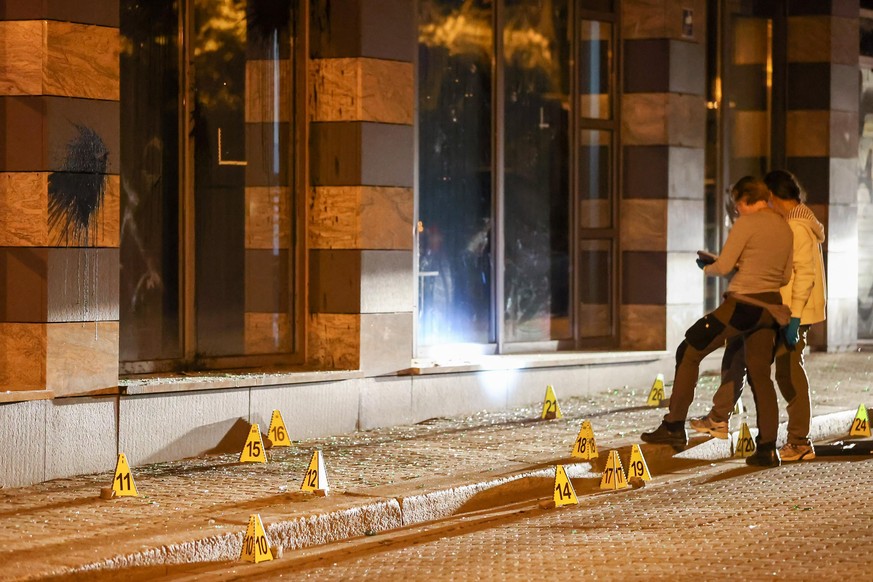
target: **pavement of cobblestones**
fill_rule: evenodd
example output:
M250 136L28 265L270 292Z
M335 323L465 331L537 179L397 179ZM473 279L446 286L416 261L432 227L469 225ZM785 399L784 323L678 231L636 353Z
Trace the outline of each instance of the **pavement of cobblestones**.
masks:
M251 513L260 513L269 531L286 550L395 528L405 524L404 513L416 499L456 492L457 499L441 508L444 513L464 504L463 486L476 493L501 481L566 460L583 418L592 422L600 449L617 448L638 441L639 432L657 425L664 411L643 406L649 387L617 387L591 397L561 400L563 419L539 422L540 405L450 419L433 419L417 425L388 428L335 437L295 442L292 448L270 450L267 465L238 464L236 455L219 455L133 468L140 497L106 501L99 499L99 489L110 484L111 473L62 479L24 488L0 490L0 579L33 579L89 569L194 561L232 560ZM873 382L873 353L814 354L808 358L815 414L855 409L861 401L870 407ZM298 491L313 448L322 448L333 491L323 499ZM717 382L715 377L703 377L691 415L705 414ZM751 394L743 397L752 412Z
M754 473L733 460L725 463L738 466L725 474L670 483L668 487L655 487L611 493L607 501L603 496L583 498L578 505L550 511L527 511L496 525L428 541L402 544L385 543L386 547L369 555L333 556L324 565L297 568L292 575L299 580L351 579L368 580L544 580L583 576L604 580L690 580L713 579L758 580L851 580L870 579L869 549L873 543L873 516L866 503L873 491L873 460L849 461L812 461ZM238 567L218 579L277 579L281 564L266 568Z

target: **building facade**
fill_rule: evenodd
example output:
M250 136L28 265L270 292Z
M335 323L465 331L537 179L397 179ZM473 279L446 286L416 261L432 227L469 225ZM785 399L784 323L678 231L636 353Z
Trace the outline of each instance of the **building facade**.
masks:
M171 0L9 1L0 6L0 455L0 485L13 486L112 468L119 451L134 465L239 449L252 422L267 423L273 409L281 409L293 438L312 437L539 402L548 383L564 398L623 385L648 386L658 371L672 376L672 353L688 326L717 302L723 283L704 280L693 261L699 248L718 249L727 232L725 190L741 176L786 167L798 176L827 231L828 320L814 331L815 349L846 350L871 337L871 250L858 235L871 229L870 140L864 113L872 61L863 53L873 17L857 0L343 0Z

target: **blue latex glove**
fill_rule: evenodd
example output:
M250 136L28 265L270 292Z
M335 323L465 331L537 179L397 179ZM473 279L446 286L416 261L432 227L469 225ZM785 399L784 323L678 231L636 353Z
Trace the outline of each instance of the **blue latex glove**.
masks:
M783 328L783 333L786 345L790 348L794 348L797 344L799 340L799 334L800 318L792 317L788 325Z
M704 269L704 268L708 263L703 260L704 259L697 258L696 261L697 266L702 270Z

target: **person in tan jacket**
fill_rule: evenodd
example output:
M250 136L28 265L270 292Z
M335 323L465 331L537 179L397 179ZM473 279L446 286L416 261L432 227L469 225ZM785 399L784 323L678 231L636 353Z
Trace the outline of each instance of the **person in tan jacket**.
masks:
M654 430L642 433L640 438L645 442L683 447L688 443L685 422L698 380L700 363L705 356L735 339L745 346L747 366L756 403L759 434L756 452L745 460L747 464L759 466L776 466L780 464L776 443L779 411L777 399L771 376L775 340L780 326L788 322L789 315L779 291L790 279L792 272L793 234L786 221L768 204L770 193L765 183L757 177L745 176L732 188L731 195L739 215L719 255L713 256L710 264L697 263L707 276L731 276L724 302L689 327L676 352L676 369L668 410L659 426Z
M807 344L807 336L810 326L826 319L826 287L821 246L824 240L824 228L812 211L803 202L803 192L795 177L786 170L774 170L763 179L771 192L770 206L787 220L793 234L793 267L791 281L779 290L784 304L790 307L791 318L778 343L775 360L777 385L787 403L788 421L788 440L779 452L783 462L815 459L814 448L809 438L811 412L808 380L804 367L803 351ZM708 433L718 438L728 438L728 419L742 393L746 370L746 365L742 341L733 341L726 346L722 366L722 383L712 400L714 405L707 416L690 421L691 428L698 432Z

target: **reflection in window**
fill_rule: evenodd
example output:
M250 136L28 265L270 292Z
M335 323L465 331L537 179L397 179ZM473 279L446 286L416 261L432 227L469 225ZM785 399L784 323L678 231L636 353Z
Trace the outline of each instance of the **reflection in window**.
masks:
M179 95L178 3L173 0L124 0L120 7L120 29L122 40L120 63L120 107L124 126L121 135L121 202L120 281L120 361L177 358L181 356L179 270Z
M205 357L288 352L291 348L290 236L292 219L290 197L293 178L291 146L294 81L292 52L295 14L291 0L250 0L231 3L195 2L192 47L194 95L193 119L196 292L195 296L197 353Z
M730 155L729 178L732 183L745 175L763 175L770 169L770 132L772 69L772 21L765 19L732 15L732 43L733 49L727 73L730 83L725 83L725 100L728 105L730 136Z
M191 22L183 23L177 0L122 0L121 112L125 124L122 132L121 361L132 361L287 353L292 350L292 226L294 218L291 191L293 180L294 42L296 3L292 0L235 0L228 2L196 0L189 3ZM193 334L184 334L180 271L194 272ZM194 228L194 249L182 248L181 223ZM194 255L194 265L181 265L181 257ZM183 346L182 338L191 335L196 343ZM179 62L190 62L190 70L181 71ZM194 99L185 100L188 86ZM191 43L179 47L180 37ZM191 127L185 135L178 128Z
M858 231L863 235L859 237L858 253L858 339L873 339L873 237L862 233L873 233L873 70L863 67L860 71L859 114L859 134L857 168L859 177L857 194L858 212ZM868 27L873 28L873 23L866 21Z
M596 337L603 344L615 333L613 287L615 269L613 247L617 231L613 194L617 127L614 108L614 32L611 13L602 22L570 18L580 8L589 19L598 10L613 10L611 0L423 0L419 1L418 120L419 158L419 301L418 340L420 347L466 342L507 344L508 351L529 349L528 342L550 347L573 345L566 340ZM498 72L498 91L492 91L492 67ZM493 39L499 39L500 54L493 55ZM582 245L580 255L570 251L574 243ZM499 181L492 180L492 168L502 173ZM492 287L492 271L502 278ZM571 298L571 289L579 288L580 297ZM492 22L499 22L503 29L493 31ZM494 323L501 323L498 339ZM580 319L579 332L571 325ZM579 264L585 275L573 270Z
M610 119L612 115L611 106L610 85L612 69L612 40L611 25L603 22L582 20L580 24L579 73L580 115L585 118L602 119Z
M466 342L485 343L495 340L491 307L492 293L492 226L491 125L492 3L487 0L420 0L419 5L419 67L418 82L420 230L419 239L419 344L424 345Z
M581 228L606 228L611 226L611 202L610 198L611 184L611 132L581 129L579 143L579 220Z
M610 336L612 326L610 305L612 296L611 283L611 277L607 274L613 272L611 240L588 240L580 242L579 253L579 270L577 283L579 291L579 324L580 338Z
M505 65L505 290L504 312L506 341L539 341L572 337L569 319L569 216L568 209L569 176L569 130L570 43L568 0L539 3L523 0L506 0L505 5L504 53Z

